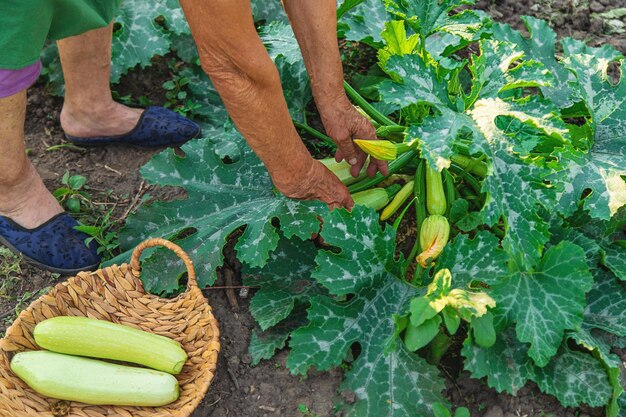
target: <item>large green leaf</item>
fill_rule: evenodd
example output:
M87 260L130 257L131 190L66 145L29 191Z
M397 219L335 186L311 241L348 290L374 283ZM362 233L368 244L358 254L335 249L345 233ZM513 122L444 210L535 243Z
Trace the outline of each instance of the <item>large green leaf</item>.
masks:
M111 80L116 83L125 72L139 64L143 68L150 65L151 58L156 55L165 55L170 49L171 41L163 25L171 32L175 34L189 34L190 31L179 3L175 0L156 0L149 5L139 0L125 0L122 4L115 19L115 23L118 28L113 35L112 52ZM162 17L164 24L157 23L156 19Z
M180 75L188 78L189 82L188 87L191 93L190 96L195 104L199 106L195 111L196 115L204 121L214 126L219 126L223 125L224 121L228 119L228 114L220 97L209 78L199 66L195 65L191 65L180 70Z
M279 72L284 95L292 118L301 122L305 122L305 112L307 104L311 101L312 96L308 74L303 61L298 61L294 64L290 64L286 56L280 55L276 59L275 63Z
M390 227L381 228L376 211L358 205L351 213L345 210L333 210L330 222L324 224L322 235L326 244L340 248L340 251L332 250L324 250L319 252L316 261L318 267L313 274L313 278L326 287L334 295L344 295L356 292L363 288L372 287L385 276L389 275L390 262L395 262L392 255L395 245L395 231Z
M294 64L303 60L301 52L291 26L287 23L280 21L276 21L260 28L259 34L263 42L267 49L270 56L273 60L282 55L289 64Z
M357 399L348 412L347 416L378 416L403 417L409 415L429 415L431 404L441 400L442 381L437 377L437 370L419 357L401 348L386 354L385 349L394 329L392 314L408 309L411 298L419 294L416 290L397 278L392 272L399 266L394 259L394 234L388 228L381 232L377 214L372 210L357 205L352 213L342 210L336 210L323 216L324 224L321 234L325 242L337 247L339 252L320 251L315 261L321 266L315 275L331 273L331 260L334 255L337 262L333 278L347 277L358 290L348 301L319 296L312 299L308 313L309 325L294 331L289 344L292 350L288 359L288 365L294 373L305 373L312 366L322 370L340 365L349 350L356 342L360 347L360 353L348 372L342 388L355 392ZM328 280L323 282L331 291L336 288L332 281ZM343 290L334 292L347 293Z
M385 27L385 23L388 19L388 14L382 0L365 0L342 15L339 21L339 29L347 40L363 42L372 45L378 46L382 42L381 33Z
M598 267L600 260L601 249L596 240L587 236L580 231L572 227L567 223L557 214L552 219L550 231L552 235L551 240L552 244L557 244L562 241L568 241L577 245L583 249L585 253L585 257L590 270Z
M621 207L626 205L626 183L622 177L626 174L625 164L626 156L626 77L622 77L615 86L608 78L607 68L610 61L592 55L580 54L572 54L564 60L564 65L575 74L577 81L573 86L576 95L585 102L590 114L594 137L587 145L592 150L569 157L565 181L571 185L563 189L559 197L559 209L566 214L572 214L582 194L587 188L593 192L584 199L584 207L589 210L592 217L608 219ZM620 60L623 68L626 61Z
M610 221L591 218L589 212L578 212L572 219L572 225L576 231L593 240L600 249L600 262L609 269L620 279L626 281L626 248L617 242L626 240L626 207L622 207Z
M584 312L584 322L586 326L596 328L620 336L626 336L626 290L623 283L620 283L613 274L601 268L593 270L595 282L592 289L588 294L588 303Z
M258 328L253 331L248 349L252 359L252 366L256 365L262 360L266 360L270 359L275 355L276 351L284 348L290 335L294 330L307 324L306 311L303 305L299 305L290 315L289 317L276 325L264 331L262 331Z
M505 392L514 395L525 385L528 380L533 378L535 374L535 366L533 362L528 356L528 345L518 341L514 332L511 328L498 334L495 344L488 349L473 343L471 336L466 339L463 346L462 353L465 358L464 368L471 372L472 377L477 378L486 377L488 385L500 392Z
M583 249L571 243L564 241L548 249L536 269L531 272L516 272L493 286L492 296L496 301L495 312L501 328L505 322L516 322L517 335L520 341L530 343L529 355L538 366L545 366L556 353L561 343L565 330L579 328L583 320L583 313L586 304L585 295L592 287L593 279L586 262Z
M282 6L282 2L278 1L266 0L251 0L251 4L253 16L255 21L263 21L267 23L274 21L287 21L287 16Z
M481 231L475 235L471 240L468 235L458 234L453 241L446 246L438 261L438 268L447 268L451 271L453 279L453 288L465 288L473 281L480 281L491 285L497 283L502 278L508 275L508 256L500 247L498 239L489 232Z
M280 240L277 248L270 256L264 268L251 268L244 265L244 284L247 285L260 287L250 302L250 311L262 330L266 330L288 317L292 312L297 302L306 303L313 296L325 293L310 276L315 267L315 258L317 251L312 241L303 241L295 237L289 240L284 238Z
M495 39L513 43L523 50L526 58L540 62L549 70L553 77L551 85L541 87L543 94L553 102L562 108L568 107L578 101L570 84L574 79L573 75L556 59L556 33L551 29L546 21L528 16L523 16L522 20L530 35L527 39L520 32L505 24L498 23L493 25L493 31Z
M262 360L267 360L272 358L276 351L285 347L291 330L290 328L283 328L278 326L265 332L259 332L256 328L252 333L249 346L248 351L252 359L251 365L254 366L258 364Z
M419 357L401 348L388 354L383 353L388 340L393 333L393 322L390 316L399 310L408 308L408 302L416 293L392 275L375 286L364 289L347 302L340 302L324 297L313 298L309 312L309 325L294 332L290 344L292 350L288 359L288 365L294 372L304 373L312 366L322 370L339 365L352 345L357 342L362 350L347 375L342 388L356 393L357 401L348 412L347 416L379 416L402 417L409 415L429 415L432 403L442 400L443 381L438 378L438 371Z
M236 131L229 129L211 135L210 139L195 140L183 145L184 157L178 156L173 150L167 150L157 155L140 170L147 181L164 186L182 187L188 195L185 199L169 202L158 202L141 208L138 213L130 217L125 228L120 234L120 241L123 249L130 249L146 238L158 236L175 239L183 230L191 230L196 232L177 241L187 251L195 263L201 287L212 283L215 279L215 270L223 261L222 248L228 235L242 226L246 226L236 246L239 260L254 266L262 267L278 243L279 237L271 222L273 218L279 221L281 230L287 238L294 236L306 239L319 230L318 214L328 210L323 204L318 202L300 202L286 198L275 191L265 168ZM155 277L147 289L156 292L176 289L179 274L184 270L178 261L167 252L159 251L144 262L144 275Z
M586 329L581 329L577 331L569 333L569 337L577 343L590 351L603 367L608 377L610 385L612 389L611 397L607 405L607 417L616 417L619 411L618 398L623 394L624 390L621 385L621 370L623 366L620 357L611 352L611 347L602 336L602 332Z
M555 396L563 406L578 406L583 403L593 406L601 406L607 404L612 394L612 390L609 381L609 377L599 361L589 354L564 348L559 354L543 368L537 368L534 380L542 391Z
M414 31L425 38L436 32L444 32L470 39L472 39L474 33L482 30L485 24L483 20L484 16L478 11L468 9L464 10L459 13L452 13L458 6L475 4L473 0L426 0L418 2L410 0L385 0L389 12L407 21Z

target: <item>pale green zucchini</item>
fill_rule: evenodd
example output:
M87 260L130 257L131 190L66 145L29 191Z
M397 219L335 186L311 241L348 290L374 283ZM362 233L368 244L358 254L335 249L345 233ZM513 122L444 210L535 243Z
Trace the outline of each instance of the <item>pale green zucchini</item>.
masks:
M319 160L319 161L335 174L344 185L350 185L355 183L367 177L367 167L369 163L367 162L364 164L358 176L354 178L351 174L351 165L344 161L336 162L334 158L327 158Z
M162 336L102 320L97 320L84 317L76 317L62 316L49 319L39 323L34 330L34 337L37 345L45 349L60 353L116 360L140 364L157 370L175 374L179 374L188 356L177 341Z
M52 398L96 405L161 406L176 401L179 396L179 388L177 379L170 374L149 369L119 365L97 360L45 351L29 351L16 354L10 362L11 370L31 388L40 394Z

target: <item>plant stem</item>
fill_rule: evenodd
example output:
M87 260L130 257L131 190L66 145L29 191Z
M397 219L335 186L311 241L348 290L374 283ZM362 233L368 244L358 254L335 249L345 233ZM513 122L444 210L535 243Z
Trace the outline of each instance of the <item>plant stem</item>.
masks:
M374 186L382 181L389 176L395 173L407 164L417 155L417 150L412 149L407 152L402 154L396 159L389 163L389 171L387 176L382 175L379 171L374 177L368 178L352 185L348 188L351 194L352 193L368 189Z
M448 169L453 173L462 177L463 180L471 187L477 197L481 195L481 186L479 182L469 173L461 167L453 163Z
M382 125L393 126L399 126L386 116L376 109L364 98L352 87L346 82L344 80L344 88L349 97L370 116L374 120Z
M505 236L505 232L496 225L490 229L499 239L503 239Z
M307 124L304 124L293 120L293 125L297 128L305 131L314 137L322 141L327 145L335 149L336 145L334 141L328 136L318 131Z
M456 154L450 157L451 161L458 165L462 168L482 178L486 177L488 172L487 165L478 160L469 157L464 155Z
M377 136L380 137L397 142L403 142L406 130L406 127L399 125L389 126L381 126L377 127Z

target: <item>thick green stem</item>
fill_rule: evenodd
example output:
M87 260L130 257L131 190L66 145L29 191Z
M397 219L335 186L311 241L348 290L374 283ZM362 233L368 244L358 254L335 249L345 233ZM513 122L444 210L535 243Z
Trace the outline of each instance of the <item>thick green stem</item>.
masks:
M389 163L389 172L387 176L382 175L379 171L374 177L369 178L352 185L348 188L351 194L353 193L371 188L379 183L389 176L395 173L402 168L412 160L417 154L416 150L412 149L402 154L396 159Z
M476 196L480 196L482 192L481 191L481 186L478 180L477 180L468 172L463 168L455 164L451 164L451 165L448 169L453 173L457 175L461 176L465 183L471 187L474 192Z
M450 216L450 210L455 200L455 193L454 180L449 170L443 170L442 174L444 178L443 182L446 198L446 211L445 215L448 219Z
M492 227L491 230L499 239L503 239L505 236L505 232L496 225Z
M375 108L353 88L348 83L344 81L344 88L349 97L353 100L355 104L362 108L371 118L382 125L397 126L397 124L390 119Z
M377 137L379 137L397 142L401 142L404 140L406 129L404 126L397 125L393 126L383 126L377 127Z
M336 145L334 141L328 136L320 132L308 125L293 120L293 123L296 128L303 130L310 134L312 136L322 141L327 145L335 149Z
M402 265L402 270L403 276L405 276L410 265L415 262L417 254L421 251L420 240L421 227L422 223L427 216L426 201L426 181L425 176L426 162L420 158L414 178L414 188L413 193L416 200L415 204L416 228L415 234L416 240L408 257ZM414 276L409 279L410 282L414 282L415 276ZM421 268L420 264L416 264L417 269Z
M487 165L480 161L469 157L464 155L456 154L450 157L451 161L458 165L462 168L481 178L486 178L488 171Z

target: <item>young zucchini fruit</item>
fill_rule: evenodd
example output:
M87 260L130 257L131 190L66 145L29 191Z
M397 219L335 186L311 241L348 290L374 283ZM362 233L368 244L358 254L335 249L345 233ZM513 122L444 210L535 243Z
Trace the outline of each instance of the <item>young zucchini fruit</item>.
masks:
M84 317L74 317L64 316L49 319L39 323L34 330L34 337L37 345L50 351L72 355L85 356L115 360L140 364L154 369L172 374L179 374L188 356L177 341L162 336L102 320L97 320Z
M355 205L363 205L367 207L372 208L378 211L382 209L389 204L389 202L393 197L401 188L401 186L397 184L393 184L387 188L373 188L352 194L352 197Z
M75 401L96 405L145 406L161 406L176 401L179 396L179 388L177 379L170 374L153 370L119 365L91 359L67 355L46 351L29 351L16 354L12 359L10 365L12 371L30 387L41 395L62 400Z
M427 191L426 201L428 212L432 215L444 215L446 211L446 202L443 185L442 177L441 173L433 169L426 163L426 193Z
M382 221L386 220L394 214L398 209L413 193L414 185L414 181L412 180L405 184L399 192L395 195L393 199L384 209L381 214L380 219Z
M353 177L351 174L351 166L348 162L344 161L336 162L334 158L325 158L318 161L326 166L329 170L335 174L344 185L350 185L355 183L366 178L367 176L367 168L369 164L368 162L365 163L357 177Z

